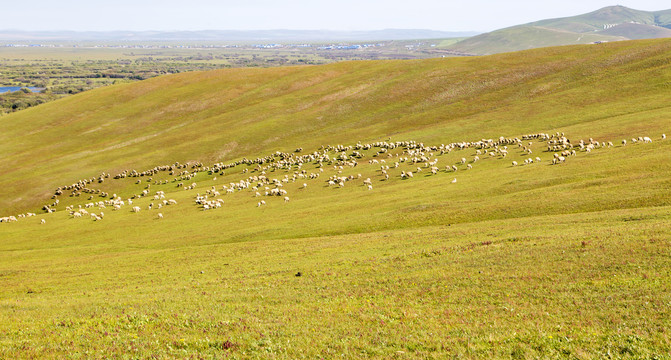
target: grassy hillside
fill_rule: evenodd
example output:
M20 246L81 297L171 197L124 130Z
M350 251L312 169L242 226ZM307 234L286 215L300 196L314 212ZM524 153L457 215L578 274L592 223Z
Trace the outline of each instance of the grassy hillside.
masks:
M650 131L661 131L664 110L667 106L662 92L668 81L669 42L643 41L593 46L557 48L481 58L440 59L417 61L351 62L323 66L268 69L235 69L168 76L132 84L99 89L2 118L3 131L0 135L0 213L6 215L27 210L36 210L48 202L56 187L94 176L104 171L114 173L134 168L139 170L176 162L201 161L207 162L259 156L276 151L290 151L299 146L314 148L327 143L408 138L436 142L447 142L484 137L513 136L523 133L561 129L572 130L576 136L623 136L642 129L641 121L648 122ZM613 119L618 119L618 127L607 126Z
M543 47L564 45L585 44L600 41L610 41L661 38L671 36L667 29L671 27L671 10L651 12L632 9L622 6L610 6L585 14L569 17L543 20L502 29L465 39L453 45L446 47L450 50L482 55L522 50Z
M534 48L566 45L589 44L596 42L615 41L627 40L627 38L615 34L601 33L578 34L578 33L546 27L536 26L516 26L479 35L466 39L447 47L451 50L459 51L472 54L482 54L482 55L526 50Z
M174 75L91 91L3 118L0 140L0 185L4 216L48 203L55 187L94 177L84 190L65 189L54 212L0 223L0 343L0 358L456 358L664 358L671 350L671 258L671 156L670 122L671 44L660 39L544 49L476 58L344 63L300 68L242 69ZM545 139L524 135L546 133L554 140L566 135L576 152L557 165ZM141 172L165 164L173 167L142 176L113 177L124 170ZM206 209L201 197L223 203L220 208ZM263 157L263 163L232 162Z

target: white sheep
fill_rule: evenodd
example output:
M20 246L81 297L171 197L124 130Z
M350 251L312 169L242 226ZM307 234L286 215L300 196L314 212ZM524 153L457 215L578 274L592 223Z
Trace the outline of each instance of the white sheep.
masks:
M284 200L285 203L290 201L290 199L287 195L286 197L285 195Z
M157 213L158 219L163 219L163 214L162 213L158 213L158 215Z
M565 161L565 157L561 156L558 156L553 159L553 165L556 164L561 163Z
M46 220L45 219L41 219L40 224L45 224L46 222Z
M132 209L132 211L136 213L140 212L140 210L141 210L139 206L134 206Z

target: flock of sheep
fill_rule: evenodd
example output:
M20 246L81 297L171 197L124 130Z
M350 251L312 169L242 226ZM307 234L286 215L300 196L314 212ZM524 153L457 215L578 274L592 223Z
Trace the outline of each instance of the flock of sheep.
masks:
M363 163L377 167L374 175L388 181L392 175L405 181L425 171L430 175L440 174L439 156L466 149L475 149L471 162L465 157L444 166L444 172L449 173L473 169L478 161L485 158L504 159L514 148L526 157L521 163L511 161L513 167L543 162L540 156L533 156L531 147L534 142L546 142L547 152L553 154L550 163L554 165L562 163L581 152L588 153L596 149L613 147L613 142L600 142L593 139L573 143L561 133L549 134L539 133L513 138L484 139L472 142L457 142L432 146L413 141L386 141L346 146L342 145L328 145L306 155L301 147L291 153L277 152L251 160L245 159L225 164L221 162L206 167L202 163L163 165L144 171L126 170L114 176L106 173L57 188L52 197L53 203L44 205L42 209L47 213L53 213L61 203L59 197L68 196L72 198L89 196L87 202L76 205L70 205L65 208L73 219L89 218L94 221L102 221L105 216L103 210L118 211L128 205L133 213L141 213L144 209L138 205L141 199L148 199L146 210L161 210L164 206L177 205L175 199L167 199L164 190L152 192L151 187L173 183L177 189L194 190L198 186L194 179L206 172L216 183L217 175L222 176L240 166L244 166L241 172L247 176L237 181L212 187L194 196L194 205L204 210L215 210L223 207L224 201L221 196L247 191L255 199L256 207L264 207L271 198L280 198L287 204L290 200L285 184L299 182L298 191L306 191L309 181L317 181L326 169L334 173L322 182L324 187L343 188L349 183L361 184L366 190L373 190L373 182L370 177L365 178L360 174L343 175L344 170L353 170ZM111 180L120 180L134 177L136 184L145 184L143 189L136 194L125 198L93 188ZM36 216L34 212L0 218L0 222L5 223ZM631 139L630 143L651 143L652 139L644 136ZM163 212L156 212L155 219L163 219ZM153 179L167 174L171 179ZM283 176L271 177L276 172L284 172ZM41 217L40 224L46 224L46 219ZM628 141L623 139L622 146L626 146ZM455 176L450 183L458 182ZM662 134L661 138L666 140L666 135Z

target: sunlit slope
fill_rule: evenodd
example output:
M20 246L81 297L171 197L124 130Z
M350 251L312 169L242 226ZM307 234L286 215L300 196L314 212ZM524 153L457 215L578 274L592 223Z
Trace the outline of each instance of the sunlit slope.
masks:
M61 358L71 356L123 357L131 353L136 357L269 358L329 357L334 353L350 358L441 358L459 355L466 358L578 357L591 358L610 353L650 358L669 352L669 255L671 210L671 140L646 132L655 139L594 147L592 151L575 147L576 154L553 166L545 141L529 139L508 146L505 158L495 147L454 149L442 153L427 142L421 155L410 153L418 147L403 145L382 153L376 145L347 161L310 162L285 168L239 165L215 174L198 167L185 170L189 180L162 172L150 176L109 179L87 187L117 192L126 203L115 211L108 196L62 196L58 211L0 224L0 323L4 323L0 358ZM405 159L427 156L440 167L434 175L425 164ZM195 202L199 195L224 204L214 209ZM250 179L249 187L227 192L242 179ZM283 189L290 199L263 193ZM326 179L348 178L343 187ZM71 206L84 217L71 215L64 207ZM256 186L262 175L274 181ZM159 199L165 191L167 206Z
M113 175L59 195L56 210L0 224L0 358L248 358L252 359L343 358L389 359L394 358L664 358L671 348L671 257L671 153L669 96L671 46L658 40L542 50L480 58L401 62L342 63L323 67L242 70L180 75L86 93L2 119L0 201L25 206L48 203L53 188L106 172ZM203 161L139 176L113 177L117 172L193 160ZM224 167L212 161L259 157L273 161ZM547 150L548 142L564 138L570 139L572 150Z
M551 48L486 57L399 61L346 62L322 66L261 69L234 69L160 77L137 83L99 89L3 117L0 135L0 212L4 215L39 207L49 199L55 187L106 172L135 168L139 170L162 164L195 160L206 162L264 155L277 150L290 151L296 147L315 148L321 145L391 138L395 140L411 139L436 143L477 139L481 137L515 136L529 132L564 130L574 137L618 137L636 133L659 133L668 128L671 108L668 102L668 85L671 80L671 42L648 40L586 46Z

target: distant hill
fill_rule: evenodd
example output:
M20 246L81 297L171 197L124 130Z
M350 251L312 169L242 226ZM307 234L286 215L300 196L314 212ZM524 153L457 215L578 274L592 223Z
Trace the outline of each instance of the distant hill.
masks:
M623 6L610 6L589 13L571 17L548 19L502 29L468 38L446 48L450 50L480 55L514 51L550 46L584 44L598 42L671 37L671 10L667 10L651 12L631 9Z
M331 41L335 40L352 41L381 40L404 40L467 37L479 34L475 32L452 32L418 29L389 29L370 31L340 31L318 30L295 30L278 29L274 30L215 30L193 31L128 31L88 32L66 31L34 31L0 30L0 41L7 41L144 41Z

